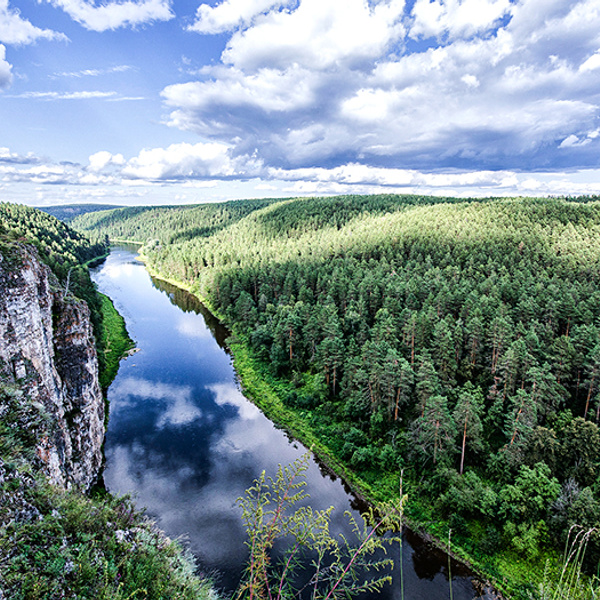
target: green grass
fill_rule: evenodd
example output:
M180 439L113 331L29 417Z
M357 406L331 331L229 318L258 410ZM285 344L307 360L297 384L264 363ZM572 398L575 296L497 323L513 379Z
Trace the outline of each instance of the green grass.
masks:
M111 300L103 294L98 293L101 300L102 320L102 335L100 345L103 356L100 361L102 366L100 374L100 382L102 389L106 390L110 385L116 376L119 368L120 361L135 344L128 335L124 321L122 317L115 308Z

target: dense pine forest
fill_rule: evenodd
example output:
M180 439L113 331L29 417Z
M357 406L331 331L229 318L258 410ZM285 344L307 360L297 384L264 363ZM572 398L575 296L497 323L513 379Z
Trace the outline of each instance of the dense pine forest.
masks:
M499 581L512 578L511 589L530 590L535 570L540 578L547 557L558 555L577 526L590 534L585 565L591 574L599 567L600 547L600 441L600 205L596 198L463 200L390 195L238 202L192 207L123 209L78 216L74 226L114 238L141 241L148 264L160 276L181 282L200 295L227 322L270 379L278 382L282 403L304 419L326 448L370 485L374 494L384 498L397 492L400 471L409 483L409 512L416 521L443 523L457 545Z

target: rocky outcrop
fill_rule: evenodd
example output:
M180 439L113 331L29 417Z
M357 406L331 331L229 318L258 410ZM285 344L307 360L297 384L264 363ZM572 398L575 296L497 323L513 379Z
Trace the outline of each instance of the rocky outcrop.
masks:
M101 448L104 435L104 402L98 379L98 364L88 306L64 290L48 267L40 261L34 248L20 244L0 245L0 375L3 382L16 384L41 411L50 425L36 445L37 461L52 483L66 487L77 486L87 490L97 479L102 460Z

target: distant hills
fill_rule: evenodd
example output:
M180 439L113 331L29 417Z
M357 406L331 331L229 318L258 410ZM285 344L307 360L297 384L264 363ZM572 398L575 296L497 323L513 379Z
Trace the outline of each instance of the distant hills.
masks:
M35 207L39 210L51 215L63 222L70 222L77 216L88 213L114 209L118 208L122 208L122 205L96 204L72 204L70 205L66 205L43 207Z

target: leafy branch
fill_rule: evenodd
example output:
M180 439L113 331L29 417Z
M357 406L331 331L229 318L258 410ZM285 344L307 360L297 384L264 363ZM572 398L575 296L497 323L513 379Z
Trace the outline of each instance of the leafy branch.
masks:
M364 592L374 593L391 581L390 569L393 565L392 559L386 556L386 548L400 540L403 506L406 496L394 503L387 503L367 512L361 522L347 512L354 540L342 534L335 536L329 531L333 507L323 510L315 510L308 506L295 506L310 496L305 491L305 474L308 463L308 454L288 466L279 466L276 477L267 477L264 471L238 502L243 512L242 518L248 535L247 544L250 554L247 568L235 595L236 600L283 600L298 598L314 600L331 600L351 597ZM279 558L274 559L274 547L284 540L288 544Z

